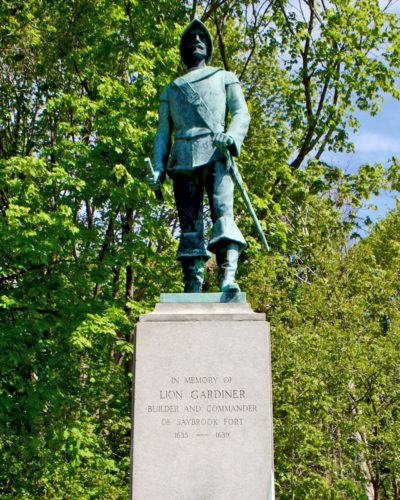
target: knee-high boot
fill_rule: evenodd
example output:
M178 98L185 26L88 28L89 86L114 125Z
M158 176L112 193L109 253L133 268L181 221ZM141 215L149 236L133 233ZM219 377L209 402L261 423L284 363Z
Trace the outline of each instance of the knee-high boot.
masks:
M204 277L204 258L194 258L186 257L181 259L182 267L184 278L184 293L197 293L201 292L201 287L203 283Z
M240 287L235 281L235 274L236 272L239 254L239 244L228 242L226 246L219 248L216 253L217 263L219 268L218 273L219 281L219 285L221 292L240 292Z

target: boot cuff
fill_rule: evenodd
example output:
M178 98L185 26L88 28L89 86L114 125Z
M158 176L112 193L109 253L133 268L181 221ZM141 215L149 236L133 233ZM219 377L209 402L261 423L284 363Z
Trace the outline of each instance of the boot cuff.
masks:
M214 224L212 233L207 249L213 251L214 253L218 246L218 243L222 240L228 240L237 243L240 251L247 246L244 238L236 224L232 218L223 216L218 219Z
M177 256L177 260L181 260L182 258L193 257L200 257L207 261L211 257L210 253L207 251L203 235L202 233L192 232L190 233L182 233L180 239L180 243L178 249Z

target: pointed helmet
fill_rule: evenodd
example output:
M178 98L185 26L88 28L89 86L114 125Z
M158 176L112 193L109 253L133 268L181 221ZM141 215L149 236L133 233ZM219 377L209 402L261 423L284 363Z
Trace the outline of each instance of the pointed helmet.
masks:
M213 52L213 44L211 36L208 30L204 24L200 21L198 19L194 19L185 29L181 37L180 44L180 51L181 57L184 63L188 66L188 61L186 52L185 47L186 49L186 43L187 35L193 30L200 30L204 32L207 48L207 52L206 63L210 62Z

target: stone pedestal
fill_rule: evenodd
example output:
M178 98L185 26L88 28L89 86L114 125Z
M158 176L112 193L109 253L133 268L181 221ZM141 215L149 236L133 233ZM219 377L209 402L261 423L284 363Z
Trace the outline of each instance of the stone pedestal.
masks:
M269 327L264 315L252 312L250 305L243 302L245 294L198 294L164 294L152 313L141 316L136 328L134 390L134 402L132 472L131 498L135 500L270 500L274 499L271 382Z

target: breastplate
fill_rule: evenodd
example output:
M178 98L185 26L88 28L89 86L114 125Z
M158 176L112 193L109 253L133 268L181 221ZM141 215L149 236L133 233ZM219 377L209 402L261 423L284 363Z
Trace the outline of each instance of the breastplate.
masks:
M194 136L193 130L198 129L201 134L207 133L207 126L197 112L196 107L188 102L186 97L178 87L171 84L168 99L170 107L170 112L177 137L184 137L188 135ZM191 87L199 94L216 119L215 121L219 124L220 132L224 131L227 112L226 95L225 84L222 71L219 71L210 76L190 83Z

